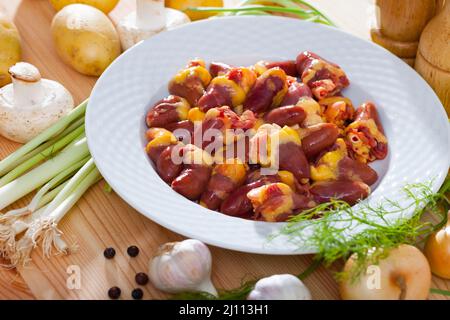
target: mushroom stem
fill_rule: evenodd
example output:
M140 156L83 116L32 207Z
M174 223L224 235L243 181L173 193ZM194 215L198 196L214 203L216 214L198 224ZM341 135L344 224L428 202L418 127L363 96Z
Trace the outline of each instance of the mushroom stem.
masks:
M166 24L166 12L163 0L136 0L136 24L139 28L143 29L152 30L161 30L165 28Z
M13 84L13 89L14 105L21 108L31 108L41 103L45 96L41 81L41 76L39 70L34 66L28 63L21 62L16 64L9 69Z

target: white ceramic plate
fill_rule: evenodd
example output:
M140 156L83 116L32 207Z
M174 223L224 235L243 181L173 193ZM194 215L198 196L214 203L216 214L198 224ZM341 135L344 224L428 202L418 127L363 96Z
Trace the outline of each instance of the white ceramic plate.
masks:
M100 171L106 180L121 197L142 214L163 226L185 236L198 239L212 245L245 252L272 254L292 254L311 253L313 249L278 238L269 242L267 237L280 228L283 224L249 221L231 217L201 207L176 193L158 177L144 150L145 115L150 104L165 96L169 79L192 58L200 57L208 61L219 61L241 65L250 64L262 59L294 59L302 50L310 50L340 65L350 78L351 86L343 93L352 99L355 105L371 99L378 106L389 143L389 158L373 164L380 176L380 181L370 197L370 201L381 201L383 196L393 200L400 200L400 189L407 183L434 180L433 189L437 190L444 178L449 165L449 143L447 117L437 97L428 85L408 66L399 59L380 47L333 28L288 18L272 17L231 17L197 22L156 36L136 46L119 57L104 73L98 81L92 93L86 116L86 129L90 150Z

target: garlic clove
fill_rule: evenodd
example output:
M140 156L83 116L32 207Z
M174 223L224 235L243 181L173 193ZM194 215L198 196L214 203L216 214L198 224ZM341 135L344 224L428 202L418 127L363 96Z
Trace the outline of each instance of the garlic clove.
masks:
M211 281L211 270L212 260L210 252L207 246L199 240L190 239L179 242L167 243L161 246L157 253L150 261L149 277L154 286L163 291L171 293L176 293L188 291L199 292L207 292L213 295L218 295Z
M209 276L207 280L206 278L205 281L199 285L198 286L197 288L199 292L205 292L210 294L216 297L218 296L218 293L211 280Z
M279 275L275 275L261 279L256 283L254 288L247 297L247 300L311 300L312 298L309 290L300 279L290 274L283 274Z

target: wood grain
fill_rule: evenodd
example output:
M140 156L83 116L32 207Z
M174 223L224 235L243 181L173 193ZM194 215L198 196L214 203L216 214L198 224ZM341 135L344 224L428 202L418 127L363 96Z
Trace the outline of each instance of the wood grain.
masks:
M73 254L55 257L50 260L43 257L39 251L33 254L33 264L17 271L0 271L0 299L107 299L107 288L116 285L122 288L122 299L129 299L131 290L135 287L134 276L136 272L147 271L148 260L158 246L168 241L175 241L183 238L146 219L113 193L105 193L101 181L83 197L60 225L65 240L69 243L77 244L79 249ZM0 0L16 24L22 36L23 43L24 59L36 65L44 77L58 80L70 90L78 103L88 97L96 79L81 75L64 65L56 55L50 36L49 27L54 11L47 0ZM239 285L242 280L278 273L301 273L311 262L313 256L269 256L241 253L212 247L213 263L213 281L218 288L233 288ZM369 34L367 19L371 14L366 0L318 0L310 1L326 12L342 28L367 39ZM338 299L337 285L330 270L320 268L304 281L310 289L314 299ZM68 289L67 282L70 276L67 272L71 266L79 266L81 276L81 285L79 289ZM133 7L132 0L122 0L119 5L111 14L112 20L117 20ZM17 148L16 144L0 138L0 159ZM145 298L166 298L165 294L157 290L149 284L144 289ZM126 254L126 248L130 245L137 245L142 250L137 258L129 258ZM113 260L106 260L103 256L103 249L109 246L116 248L117 254ZM450 290L449 282L434 278L433 287ZM18 205L24 205L29 199L22 199ZM442 296L432 296L432 298L442 298ZM333 268L341 268L338 264Z

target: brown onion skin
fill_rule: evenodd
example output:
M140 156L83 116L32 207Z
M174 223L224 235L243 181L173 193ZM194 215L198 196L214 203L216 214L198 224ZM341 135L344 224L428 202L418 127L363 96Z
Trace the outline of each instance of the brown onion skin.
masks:
M281 144L279 146L279 164L280 170L286 170L291 172L297 180L301 181L304 179L310 179L310 169L308 161L303 151L301 146L296 144L292 142Z
M337 180L335 181L317 182L312 185L310 191L314 199L318 203L323 203L328 202L333 199L336 200L342 200L346 202L350 205L354 205L360 200L367 198L370 192L369 186L362 182L358 181Z
M172 153L177 146L178 145L170 145L165 148L161 153L158 158L156 162L156 170L159 175L165 182L170 184L180 173L182 171L183 165L181 164L175 164L172 160Z
M173 190L187 198L191 200L198 200L206 188L206 187L211 175L211 167L203 165L190 164L184 166L184 168L178 176L172 181L171 186Z
M276 108L270 111L265 115L264 119L266 123L273 123L278 125L282 127L286 125L288 126L292 126L296 124L301 124L306 117L306 112L299 106L292 105Z
M317 156L326 149L332 147L339 135L339 130L337 126L333 124L329 123L324 123L316 125L318 129L313 131L302 139L302 147L304 152L306 156L309 160L313 160Z

